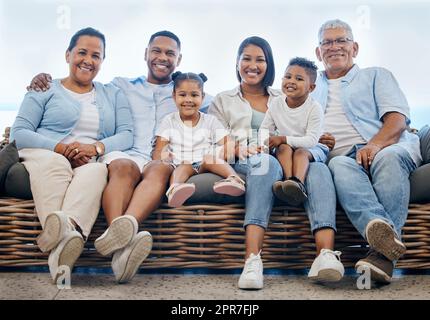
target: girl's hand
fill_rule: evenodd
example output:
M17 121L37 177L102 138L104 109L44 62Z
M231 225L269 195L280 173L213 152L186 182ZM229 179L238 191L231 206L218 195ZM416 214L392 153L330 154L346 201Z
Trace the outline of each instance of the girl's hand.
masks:
M161 161L170 162L172 162L174 158L174 157L173 153L170 152L168 146L165 146L161 152Z

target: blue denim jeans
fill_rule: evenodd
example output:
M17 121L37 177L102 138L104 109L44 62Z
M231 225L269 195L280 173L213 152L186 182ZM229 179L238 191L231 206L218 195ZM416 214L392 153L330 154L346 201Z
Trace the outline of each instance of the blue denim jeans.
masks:
M338 200L351 222L361 235L365 238L365 230L368 223L375 218L379 218L387 222L392 226L399 237L401 236L401 230L407 218L410 193L409 175L416 167L416 165L406 150L399 146L393 145L385 148L378 152L373 161L368 172L360 165L358 165L355 159L356 153L363 145L358 145L346 156L339 156L335 157L330 161L328 166L332 173Z
M312 233L322 228L331 228L336 231L336 194L332 176L328 167L324 163L318 162L311 162L309 168L305 183L308 195L308 200L303 204L308 215L311 226Z
M265 153L261 153L252 156L244 160L239 160L232 166L236 171L246 176L245 214L244 227L250 224L261 226L266 229L268 224L275 197L272 191L272 187L273 183L283 178L283 171L277 159L270 155Z

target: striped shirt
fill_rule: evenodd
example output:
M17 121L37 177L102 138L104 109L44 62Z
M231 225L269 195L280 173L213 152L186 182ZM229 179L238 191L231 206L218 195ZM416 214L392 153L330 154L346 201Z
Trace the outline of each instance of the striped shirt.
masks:
M95 88L91 91L87 93L81 94L69 90L63 86L67 93L69 94L77 101L81 104L81 110L80 117L76 125L72 131L62 142L66 144L71 143L76 141L82 143L87 144L91 144L97 141L98 132L99 128L99 115L97 107L95 104Z

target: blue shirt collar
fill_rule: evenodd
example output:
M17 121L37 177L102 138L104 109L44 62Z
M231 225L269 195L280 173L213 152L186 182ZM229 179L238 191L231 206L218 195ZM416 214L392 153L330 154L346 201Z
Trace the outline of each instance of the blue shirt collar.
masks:
M160 85L149 83L147 80L146 76L142 75L142 76L135 78L129 81L134 84L141 82L140 83L144 84L153 85L161 87L171 86L173 85L173 81L170 82L166 84L158 84Z

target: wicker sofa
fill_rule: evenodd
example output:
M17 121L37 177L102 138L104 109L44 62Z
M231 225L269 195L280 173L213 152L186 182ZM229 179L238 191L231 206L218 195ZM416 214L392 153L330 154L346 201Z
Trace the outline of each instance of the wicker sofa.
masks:
M245 211L243 203L229 204L199 203L173 209L163 205L151 215L149 219L140 225L140 229L149 231L153 235L154 243L152 252L141 268L145 269L162 268L198 268L231 269L243 267L244 243L244 234L242 226ZM283 206L274 206L270 223L265 236L263 253L264 268L277 268L300 269L309 267L314 259L315 249L313 238L310 232L310 225L306 214L302 208ZM0 267L46 266L48 254L40 252L35 241L41 231L41 227L34 209L34 201L12 198L0 197ZM407 253L398 261L398 267L410 269L430 269L430 203L409 205L409 217L403 230L403 240L407 247ZM338 232L336 239L336 249L343 251L342 260L346 267L350 267L367 252L366 244L350 223L343 211L339 209L337 213ZM110 258L101 256L95 251L93 242L107 228L102 212L96 222L82 255L76 265L90 267L110 267Z

